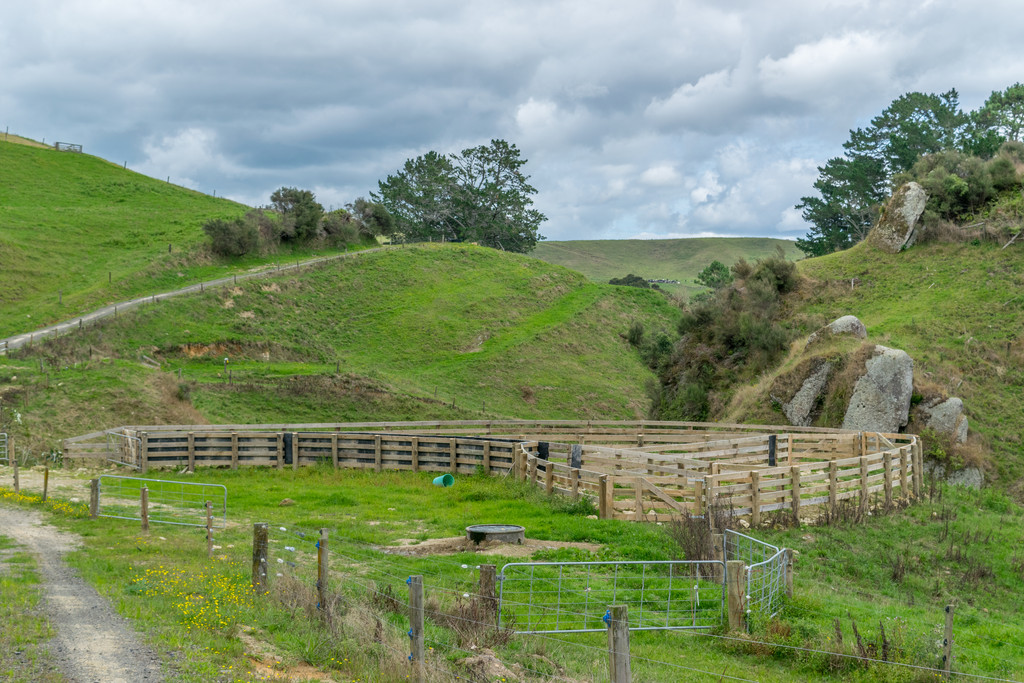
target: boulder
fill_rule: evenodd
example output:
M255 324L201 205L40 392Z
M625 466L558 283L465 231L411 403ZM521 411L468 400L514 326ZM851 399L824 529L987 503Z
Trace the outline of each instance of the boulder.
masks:
M960 469L947 468L944 464L928 460L924 462L924 470L925 474L945 481L949 484L962 486L974 489L980 489L984 483L984 471L977 467L967 467Z
M963 401L959 398L952 397L942 401L937 399L921 407L921 411L926 420L926 426L940 433L948 434L954 438L957 443L965 443L968 435L968 421L964 413Z
M879 249L891 253L896 253L912 245L915 241L918 222L924 211L928 197L926 191L918 183L911 181L897 189L884 207L877 223L868 234L867 241Z
M846 315L835 320L811 334L808 338L806 345L808 347L817 342L823 341L838 335L845 335L864 340L867 336L866 326L855 316L851 315Z
M799 426L809 426L812 422L811 413L818 399L824 390L833 367L832 363L825 361L818 368L805 379L801 387L789 402L783 405L783 411L792 425Z
M909 411L913 388L913 360L905 351L875 345L874 354L865 363L865 373L856 381L842 425L842 429L895 433L909 422Z

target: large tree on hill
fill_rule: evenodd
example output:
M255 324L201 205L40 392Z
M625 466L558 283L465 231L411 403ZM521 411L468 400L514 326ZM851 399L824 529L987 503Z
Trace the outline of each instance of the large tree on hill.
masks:
M527 252L542 238L538 233L540 224L547 218L533 207L532 195L537 193L521 170L527 160L521 158L517 147L502 140L492 140L490 144L466 149L459 154L443 155L433 151L406 162L401 170L378 183L378 193L370 193L373 200L381 203L395 219L397 232L402 233L407 240L471 241L508 251Z
M872 226L886 191L886 178L883 161L866 156L856 156L851 158L841 157L830 159L825 166L818 168L819 176L813 185L819 195L802 197L796 208L802 210L802 217L813 226L805 238L796 240L797 247L809 256L817 256L848 248L863 239Z
M1014 141L1024 140L1024 85L1018 82L1002 91L994 91L979 111L980 115L1002 139Z
M325 210L316 200L315 196L311 191L288 187L282 187L275 191L270 197L273 207L282 217L282 236L289 239L304 242L316 237Z

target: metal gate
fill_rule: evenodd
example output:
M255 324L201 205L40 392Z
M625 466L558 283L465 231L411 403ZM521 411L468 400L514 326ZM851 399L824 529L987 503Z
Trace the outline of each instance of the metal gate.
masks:
M150 522L202 527L206 527L206 500L212 503L213 527L224 528L226 524L227 490L223 485L149 479L102 474L99 478L99 516L112 518L137 520L141 518L140 494L143 486L148 488L148 514Z
M0 433L0 461L5 463L10 464L10 460L8 450L8 437L6 433Z
M108 460L117 464L124 465L137 469L141 469L141 439L114 431L106 431L108 454Z
M746 565L746 582L747 606L750 611L773 617L781 610L783 597L786 590L786 573L788 569L787 554L786 550L732 530L726 530L724 536L726 559L731 560L742 560Z
M624 604L628 605L630 630L702 629L717 627L722 623L725 597L725 564L720 561L635 561L631 562L546 562L505 564L500 573L499 622L519 633L569 633L607 631L603 618L609 605Z

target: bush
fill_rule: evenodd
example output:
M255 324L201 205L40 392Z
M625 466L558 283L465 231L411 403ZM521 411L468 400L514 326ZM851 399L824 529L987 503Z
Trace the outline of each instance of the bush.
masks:
M214 219L207 222L203 227L204 232L211 238L211 248L214 253L222 256L235 257L244 255L256 250L259 245L259 235L255 226L240 217L232 220Z
M359 223L352 214L342 208L325 214L321 225L327 244L338 247L358 242L360 234Z

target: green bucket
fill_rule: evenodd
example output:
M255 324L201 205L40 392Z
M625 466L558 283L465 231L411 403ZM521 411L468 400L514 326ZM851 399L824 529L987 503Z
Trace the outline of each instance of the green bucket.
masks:
M454 485L454 477L450 474L444 474L433 479L433 485L440 487L450 487Z

